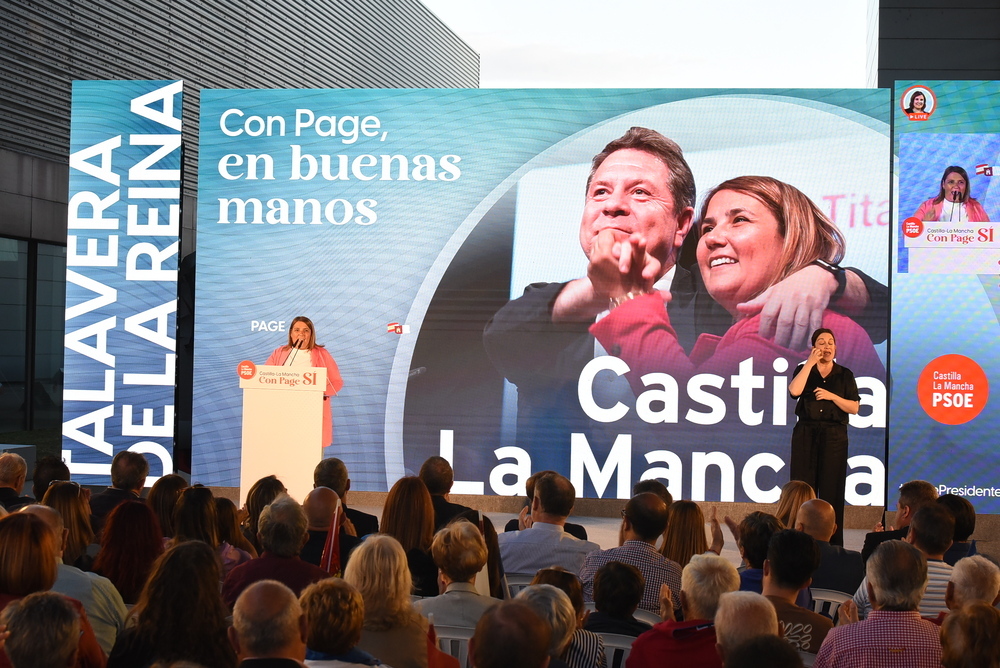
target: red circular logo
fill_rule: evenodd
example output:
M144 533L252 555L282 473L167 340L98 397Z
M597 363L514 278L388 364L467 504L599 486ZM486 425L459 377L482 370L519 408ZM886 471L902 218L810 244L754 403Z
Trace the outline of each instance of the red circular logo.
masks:
M921 235L924 228L921 220L915 217L908 217L903 222L903 231L904 235L910 238L915 238Z
M957 354L947 354L932 360L924 369L918 378L917 387L918 401L929 417L942 424L951 425L965 424L979 415L987 403L989 394L989 382L985 372L977 362L965 356Z
M250 379L254 377L256 373L256 365L251 361L245 360L238 363L237 372L240 378L245 379Z

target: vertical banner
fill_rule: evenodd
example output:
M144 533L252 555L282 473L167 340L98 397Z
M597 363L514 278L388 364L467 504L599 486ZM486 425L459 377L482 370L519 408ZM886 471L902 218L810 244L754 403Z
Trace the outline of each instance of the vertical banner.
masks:
M175 339L181 184L182 81L77 81L73 83L68 213L63 455L73 477L86 484L107 484L113 455L125 449L146 454L152 467L146 485L173 470L172 451L174 431Z

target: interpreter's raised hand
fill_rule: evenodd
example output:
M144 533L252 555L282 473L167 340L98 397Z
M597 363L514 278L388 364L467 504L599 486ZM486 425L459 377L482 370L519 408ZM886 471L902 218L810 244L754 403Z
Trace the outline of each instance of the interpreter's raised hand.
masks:
M803 350L809 347L809 338L814 330L822 326L823 316L831 297L837 288L837 280L830 272L821 267L809 265L769 288L756 297L736 307L743 316L750 317L760 314L759 335L766 339L773 339L776 344L794 350Z
M660 615L664 621L675 621L675 617L672 599L672 591L668 584L663 583L660 588L659 597Z
M835 394L824 388L817 388L814 390L815 398L818 400L830 400L832 401L839 396Z
M858 622L859 620L859 616L857 606L853 600L854 599L846 599L840 606L838 610L838 625L841 626Z

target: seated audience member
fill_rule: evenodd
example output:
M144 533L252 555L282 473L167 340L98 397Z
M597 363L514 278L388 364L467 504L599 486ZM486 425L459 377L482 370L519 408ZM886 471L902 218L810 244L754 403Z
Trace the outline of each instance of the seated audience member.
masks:
M439 581L442 591L441 595L420 600L415 603L416 610L427 618L432 615L436 625L474 628L482 615L488 608L497 603L497 599L479 594L474 583L476 578L487 562L487 550L485 542L477 527L465 520L456 520L435 534L431 547L432 556L439 569Z
M763 596L754 592L739 591L724 594L720 597L715 619L715 628L717 640L717 650L725 666L730 652L740 645L756 637L768 635L778 637L780 633L776 613L772 604Z
M680 598L684 621L679 623L670 616L672 604L660 606L666 614L665 621L654 626L652 630L640 635L632 645L632 651L627 661L628 668L658 668L662 666L689 666L693 668L720 668L722 664L716 648L717 641L714 623L720 598L724 593L738 591L740 579L736 568L726 559L717 555L694 555L683 571Z
M32 480L32 494L35 500L41 500L51 483L56 480L63 481L68 481L71 479L68 467L60 458L52 455L46 455L37 460Z
M469 510L458 515L454 521L465 520L471 522L479 528L487 548L487 559L486 570L489 580L489 593L493 598L500 599L509 598L509 593L502 564L497 532L491 520L484 513L474 510ZM482 594L485 590L477 579L477 588Z
M779 623L780 636L797 650L813 654L817 652L823 640L833 625L831 620L810 610L797 606L795 602L799 591L810 584L811 576L819 562L819 551L812 538L803 532L791 530L783 530L774 534L769 543L767 559L764 563L763 594L775 608Z
M50 527L40 518L28 513L14 513L0 519L0 609L31 594L50 590L57 578L57 561L58 547ZM105 656L97 640L81 603L67 598L80 617L81 633L78 637L76 667L98 668L105 666ZM0 651L0 668L7 668L11 665L6 654Z
M531 507L532 524L529 528L513 532L506 532L498 536L504 570L509 573L534 573L541 568L556 565L575 573L580 571L587 554L600 548L596 543L580 540L565 532L563 527L575 504L575 488L569 480L558 474L543 476L536 482Z
M654 479L647 479L638 481L633 487L632 494L636 496L643 493L653 493L660 497L669 508L674 501L672 496L665 485L660 480Z
M7 452L0 455L0 505L9 512L14 511L25 505L31 504L34 500L30 497L20 495L26 482L27 466L25 461L19 454Z
M319 566L321 563L323 552L339 498L336 492L326 487L316 487L306 495L303 504L303 509L306 515L308 524L308 539L300 554L304 561ZM358 538L348 533L349 522L341 507L341 524L339 530L339 555L341 570L346 566L351 550L362 541Z
M118 638L108 660L108 668L133 668L150 665L154 662L190 661L211 668L221 667L230 668L236 666L236 656L227 639L227 610L219 594L220 568L216 552L202 541L186 541L171 547L157 561L136 606L131 611L130 624Z
M419 472L419 477L425 484L431 496L434 512L435 531L441 529L459 514L471 509L465 506L451 502L449 496L454 480L454 472L450 463L441 456L432 456L423 463Z
M619 534L622 540L620 547L593 551L586 555L583 565L579 572L583 587L585 601L593 601L594 578L598 569L608 562L616 561L633 565L642 573L645 584L645 589L639 608L656 613L659 608L659 592L663 584L669 585L672 591L674 608L680 610L679 593L682 568L675 562L663 556L656 550L655 543L666 530L668 523L668 508L660 497L652 493L644 493L631 498L624 508Z
M258 528L260 514L266 506L276 499L279 495L286 494L287 490L281 481L275 475L270 475L256 481L248 491L245 503L246 517L243 532L245 537L254 547L259 555L262 549L258 539Z
M382 518L382 531L396 539L402 546L405 552L414 587L414 594L422 597L437 596L439 592L437 580L437 568L430 553L430 549L434 534L434 511L430 495L420 478L409 476L397 480L388 493L384 506Z
M149 472L149 464L143 454L126 450L115 455L112 461L111 470L111 478L112 486L99 493L93 495L90 499L90 510L93 516L93 530L99 534L103 527L104 520L114 507L127 500L135 500L139 499ZM63 518L68 521L64 513Z
M427 640L428 620L414 610L411 600L412 580L403 548L395 538L384 534L376 534L369 537L356 548L345 570L344 579L358 590L364 602L364 625L357 648L373 655L392 668L426 668L428 644Z
M64 563L86 570L90 570L98 548L94 543L95 533L92 528L90 508L85 491L77 482L54 481L49 487L42 500L42 504L51 507L59 513L68 532L65 550L62 557Z
M881 523L877 524L874 530L866 535L862 551L862 558L866 561L882 541L904 539L908 532L911 519L920 506L935 502L938 496L936 488L928 482L920 480L906 482L900 486L894 525L884 530Z
M0 624L5 625L9 635L3 648L12 668L64 668L76 665L78 642L81 632L80 617L68 599L61 595L50 592L38 592L13 602L5 608L0 616Z
M954 531L954 521L950 513L944 508L932 503L920 507L913 515L905 541L918 548L926 559L927 585L919 605L920 614L931 619L948 610L944 599L948 583L952 573L952 567L943 561L943 556L950 544ZM864 582L853 597L860 618L864 620L872 609L872 604L868 599L868 590Z
M250 554L219 539L217 511L214 496L209 488L197 486L183 490L176 505L174 516L174 536L171 542L175 544L193 540L201 540L217 551L221 560L223 579L239 565L249 562L252 558Z
M759 668L763 666L770 668L803 668L803 661L798 652L780 637L769 635L758 636L738 645L727 654L725 668Z
M664 538L660 553L665 557L675 562L683 568L694 554L703 554L710 551L719 555L724 545L724 538L716 514L716 510L713 506L711 523L713 542L709 547L705 534L705 518L699 505L693 501L677 500L669 508L669 525L664 534Z
M948 564L954 566L959 559L976 554L976 548L975 541L970 539L975 530L976 520L975 508L967 499L953 494L944 494L937 499L937 503L947 509L952 515L955 521L955 530L952 544L945 554L943 559Z
M546 668L549 664L549 649L552 630L541 616L536 613L532 607L522 601L502 601L489 609L479 621L469 645L469 654L473 668Z
M155 513L143 501L127 501L117 506L107 517L101 540L101 547L94 563L94 571L112 582L127 605L136 604L155 562L164 551L164 543Z
M216 508L218 538L221 544L227 544L249 554L252 559L258 556L256 550L243 534L241 530L238 509L232 500L225 497L215 497L214 501Z
M263 580L254 583L241 593L235 604L233 612L233 623L228 632L230 641L239 659L241 668L261 667L300 666L306 655L307 621L296 595L284 584L271 580Z
M365 666L380 665L380 661L368 653L356 648L361 636L364 619L364 604L361 594L351 585L341 578L329 578L309 586L301 593L300 602L307 621L306 652L306 665L312 668L358 668Z
M584 629L595 633L637 636L652 628L650 624L634 619L633 614L637 609L645 588L642 573L634 566L612 560L599 568L594 578L593 595L596 610L587 615Z
M176 505L182 491L190 486L182 476L175 474L168 474L158 479L151 487L146 501L155 514L162 532L163 538L172 538L174 534L173 529L173 516Z
M775 516L782 525L787 528L794 528L797 520L797 513L802 504L810 500L817 498L814 489L807 483L800 480L791 480L782 487Z
M977 603L985 603L989 605L1000 603L1000 567L982 556L976 555L959 560L953 568L945 594L945 600L949 613L939 613L937 618L930 620L941 625L946 616L961 608Z
M582 586L576 575L558 567L538 570L532 581L531 585L552 585L567 595L573 607L576 618L576 627L569 644L564 651L562 659L571 668L603 668L605 664L605 654L602 639L595 633L584 629L583 624L587 616L582 593Z
M287 586L297 595L308 585L330 576L325 571L300 559L299 553L307 538L307 521L301 506L289 496L281 495L262 510L259 520L258 540L263 549L260 556L235 567L225 579L222 589L222 595L226 605L233 605L243 590L255 582L262 580L275 580Z
M865 620L857 621L857 610L852 600L845 601L838 610L839 624L827 634L814 664L817 668L881 668L885 666L905 666L909 668L938 668L941 658L941 646L936 625L921 618L918 609L927 579L927 563L923 553L905 541L894 540L881 543L867 562L865 584L873 609Z
M568 666L564 658L566 651L570 644L577 626L576 615L569 597L562 591L552 585L541 584L529 586L518 593L515 599L529 605L546 623L551 630L551 635L548 650L550 658L550 667L563 668Z
M117 635L124 630L125 621L128 611L122 598L111 581L94 573L87 573L76 568L62 563L61 552L66 540L67 533L58 512L48 506L38 505L30 505L22 508L21 512L35 515L45 522L51 531L57 547L57 578L50 591L64 595L82 603L99 644L104 652L109 652L113 646Z
M1000 668L1000 610L985 603L974 603L949 615L942 625L941 634L942 654L941 663L944 668Z
M826 501L821 499L813 499L802 503L796 517L795 529L811 536L819 549L820 557L820 564L813 576L812 587L837 591L850 594L856 591L864 578L864 562L859 552L848 550L840 546L832 545L829 541L837 529L835 509Z
M350 490L350 481L347 468L343 461L337 458L328 458L321 461L314 469L314 487L326 487L337 493L341 501L346 514L354 528L357 537L361 538L379 531L378 517L349 507L347 503L347 497Z
M749 514L739 525L739 537L738 544L741 555L748 566L740 574L741 583L740 590L762 593L763 563L767 556L768 545L772 536L784 528L774 516L758 511ZM808 588L803 588L796 599L796 604L802 607L811 607L811 597Z
M530 528L532 523L531 508L534 497L535 484L541 477L558 474L554 471L550 470L544 470L535 473L528 478L525 483L526 495L524 507L520 511L519 516L508 521L504 528L504 532L511 532ZM582 525L566 522L563 527L565 532L583 541L588 539L586 528Z

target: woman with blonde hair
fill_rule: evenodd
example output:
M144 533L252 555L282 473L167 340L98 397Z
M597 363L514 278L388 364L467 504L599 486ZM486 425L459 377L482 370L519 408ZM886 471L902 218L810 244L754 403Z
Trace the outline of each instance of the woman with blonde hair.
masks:
M434 511L430 493L422 480L414 475L397 480L388 493L383 510L381 531L395 538L403 546L414 587L414 594L422 597L437 596L439 592L437 580L438 569L430 553L431 544L434 536Z
M89 500L85 491L78 483L71 481L53 481L45 493L41 503L58 511L62 517L64 525L68 532L66 547L63 553L63 563L87 570L91 569L98 547L94 547L93 554L89 554L89 548L95 541L95 534L92 528Z
M493 597L480 595L475 584L477 577L487 563L488 551L484 538L477 527L467 520L456 520L437 532L434 537L431 549L434 561L439 567L438 581L442 590L440 595L419 600L415 605L416 610L429 618L432 614L436 624L440 625L473 628L486 610L497 602Z
M394 537L383 534L375 534L370 536L353 551L344 574L344 579L359 591L364 602L364 624L358 648L375 656L383 662L395 668L427 668L427 620L414 609L411 599L412 580L402 545Z
M798 510L804 502L817 498L815 492L809 484L800 480L791 480L782 487L777 510L775 515L784 526L789 529L794 529Z

